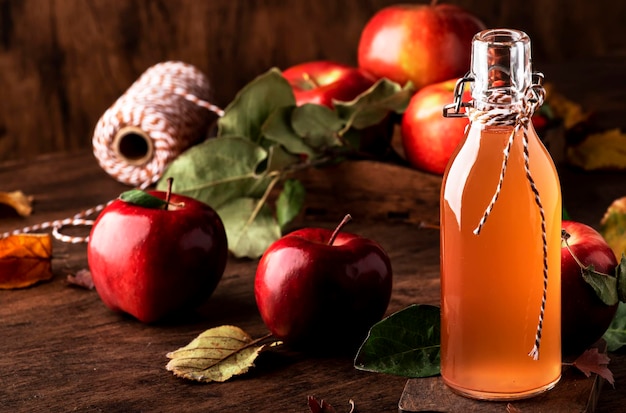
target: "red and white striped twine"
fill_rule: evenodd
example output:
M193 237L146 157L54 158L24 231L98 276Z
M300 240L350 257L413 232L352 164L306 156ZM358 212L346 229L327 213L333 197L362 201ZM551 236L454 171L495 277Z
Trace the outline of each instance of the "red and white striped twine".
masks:
M181 62L163 62L151 67L138 78L131 86L102 116L96 126L92 140L94 154L102 168L110 175L122 183L135 186L146 187L158 180L166 166L183 151L204 138L211 122L210 111L222 116L223 110L209 103L210 91L208 79L195 67ZM151 159L142 165L129 164L113 148L113 139L124 127L135 127L144 132L151 140L155 150Z
M519 107L518 111L511 112L510 108L505 108L500 105L510 100L510 95L492 96L494 104L485 109L468 108L468 116L471 122L478 122L488 125L495 125L514 126L503 152L503 159L498 182L493 196L473 233L479 235L491 212L500 194L508 163L511 148L515 138L519 131L523 131L522 137L524 164L525 171L528 183L533 194L535 203L539 211L541 220L543 263L543 291L533 349L528 353L534 360L538 360L547 297L548 277L548 256L547 235L545 214L538 189L532 176L529 164L528 133L528 127L535 109L541 106L545 97L545 90L540 83L530 86L526 98Z
M96 124L92 140L93 152L100 166L112 177L122 183L144 189L158 181L167 165L189 147L205 139L212 120L211 112L221 117L224 113L222 109L210 103L210 87L208 79L202 72L192 65L175 61L167 61L155 65L147 69L111 107L107 109ZM54 238L67 243L81 243L88 242L88 236L72 236L61 234L61 228L69 226L92 226L95 220L88 218L102 211L111 201L77 213L69 218L45 222L3 233L1 237L50 229ZM149 139L153 148L148 159L139 164L126 161L113 147L113 140L123 128L134 128Z

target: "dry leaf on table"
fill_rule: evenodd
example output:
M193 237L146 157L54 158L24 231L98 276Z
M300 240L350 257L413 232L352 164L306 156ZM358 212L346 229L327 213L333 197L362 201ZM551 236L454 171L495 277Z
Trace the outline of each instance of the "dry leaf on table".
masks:
M93 282L92 275L89 269L82 269L73 274L68 274L66 280L69 285L84 288L90 290L96 288Z
M48 234L19 234L0 239L0 289L13 289L26 287L41 281L47 280L52 278L51 264L52 250L52 237Z
M307 401L308 399L308 404L310 413L339 413L331 404L322 399L320 400L313 396L308 396ZM350 399L349 404L351 409L346 413L356 413L356 407L354 401Z
M591 373L595 373L607 380L610 384L614 386L614 378L612 372L607 368L610 361L609 357L603 353L599 353L598 348L592 348L587 350L576 359L572 364L581 371L588 377L590 377Z
M238 327L226 325L207 330L194 339L186 346L167 354L170 359L165 369L172 372L177 376L187 379L202 382L223 382L237 375L245 374L254 365L254 361L262 350L269 346L274 346L281 343L276 341L269 344L258 344L268 337L253 340L248 334Z
M25 195L22 191L15 191L11 192L0 192L0 203L7 205L14 209L20 216L29 216L32 212L32 203L33 197Z

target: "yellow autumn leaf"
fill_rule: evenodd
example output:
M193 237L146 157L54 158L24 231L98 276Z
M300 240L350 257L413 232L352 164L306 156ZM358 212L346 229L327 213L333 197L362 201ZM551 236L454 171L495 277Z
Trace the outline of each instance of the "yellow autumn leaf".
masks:
M601 220L599 229L601 234L614 252L618 262L621 260L622 254L626 254L626 197L621 197L623 198L616 199L608 208Z
M570 163L586 170L609 169L626 169L626 134L622 133L619 129L614 129L603 132L589 135L584 141L577 145L567 149L567 156Z
M581 105L567 98L556 90L553 84L549 83L545 85L546 95L546 102L552 111L553 115L557 118L562 119L565 129L570 129L575 126L588 120L590 114L584 111Z
M27 287L37 282L46 280L52 278L51 262L52 252L52 237L48 234L20 234L18 235L13 235L0 239L0 289L13 289Z
M7 192L0 192L0 203L7 205L14 209L19 215L24 216L29 216L32 212L32 204L33 196L26 196L23 192L18 190L19 191Z
M223 382L237 375L245 374L252 367L259 353L267 347L281 344L277 341L266 344L258 344L270 336L265 336L254 340L243 330L234 326L226 325L206 330L187 345L166 355L170 360L166 366L167 370L173 372L176 376L191 380L202 382Z

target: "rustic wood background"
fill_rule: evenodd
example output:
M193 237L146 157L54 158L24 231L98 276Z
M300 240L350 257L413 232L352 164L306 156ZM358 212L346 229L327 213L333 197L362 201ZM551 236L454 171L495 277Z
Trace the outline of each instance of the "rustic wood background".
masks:
M242 86L257 75L274 66L282 68L308 60L329 59L354 64L360 30L377 10L400 1L388 0L254 0L0 0L0 161L31 158L40 154L89 148L95 123L102 114L146 68L163 60L182 60L195 65L208 75L213 84L214 103L224 108ZM626 38L623 25L626 20L626 2L602 0L450 0L476 13L489 27L513 27L527 31L533 40L535 62L573 61L611 55L626 56Z

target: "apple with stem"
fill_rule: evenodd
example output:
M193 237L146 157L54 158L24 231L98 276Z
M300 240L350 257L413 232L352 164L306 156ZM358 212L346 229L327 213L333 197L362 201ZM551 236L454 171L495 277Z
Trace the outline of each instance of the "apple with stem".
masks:
M335 101L348 102L353 100L373 86L377 79L370 74L359 68L328 60L303 62L290 67L282 72L283 77L287 80L293 91L297 106L308 104L317 104L333 109ZM393 133L394 119L389 115L379 123L359 131L352 130L348 133L358 134L359 152L376 155L384 154L389 147Z
M274 336L295 347L320 351L356 347L366 335L370 327L382 318L389 303L392 285L392 268L387 254L378 243L358 235L342 232L342 228L351 218L348 214L334 231L322 228L304 228L286 235L272 244L263 255L257 268L254 287L257 305L264 322Z
M115 311L126 313L145 323L151 323L200 305L213 293L225 270L228 251L225 229L219 216L211 207L192 198L172 193L170 178L167 192L132 190L124 193L105 208L96 219L90 234L87 250L88 262L96 290L106 306Z
M380 78L385 77L403 85L410 80L418 90L429 84L441 82L448 79L462 77L470 67L471 43L473 36L485 28L484 24L475 16L468 11L452 4L437 4L437 0L433 0L428 4L398 4L389 6L378 11L366 24L361 33L358 46L358 63L361 68Z
M334 101L350 101L368 89L375 83L376 79L361 69L336 62L324 60L322 61L311 61L295 65L284 70L282 74L292 88L297 106L309 103L321 105L334 109Z
M578 355L595 343L605 333L616 313L618 304L608 305L604 303L593 288L585 280L583 276L585 271L593 271L599 277L615 277L618 264L613 251L604 239L596 230L585 224L574 221L564 220L562 224L563 236L561 255L562 320L562 346L563 354L570 356Z

